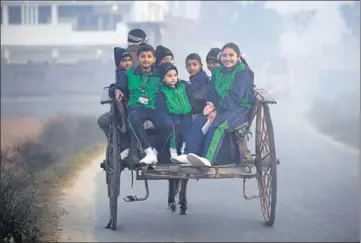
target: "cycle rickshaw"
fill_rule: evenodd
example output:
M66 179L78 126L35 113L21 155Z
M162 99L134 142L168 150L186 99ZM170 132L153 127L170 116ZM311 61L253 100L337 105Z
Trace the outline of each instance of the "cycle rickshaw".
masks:
M108 87L104 87L101 104L110 104L113 119L112 119L108 141L106 156L102 166L106 173L106 181L108 192L110 211L110 218L106 228L115 229L117 225L118 205L118 198L120 194L120 179L122 171L127 168L135 172L136 176L136 180L144 182L146 192L144 197L130 196L124 197L125 202L140 201L144 201L148 198L149 194L148 180L194 179L221 179L238 178L243 179L243 197L248 200L259 198L264 219L267 226L273 226L275 220L277 193L277 165L280 163L276 156L273 125L272 124L269 105L278 103L265 89L259 89L255 88L256 98L253 105L250 120L230 132L234 133L237 139L237 148L240 154L245 155L236 162L223 165L213 166L207 169L207 172L199 167L168 163L159 163L153 166L142 166L137 163L129 164L119 159L119 133L126 132L127 126L124 113L124 106L112 99L108 95ZM250 179L256 179L258 182L258 195L252 196L247 195L246 188L246 181ZM255 138L255 148L252 154L248 149L249 134L254 134ZM252 133L252 124L255 120L255 127Z

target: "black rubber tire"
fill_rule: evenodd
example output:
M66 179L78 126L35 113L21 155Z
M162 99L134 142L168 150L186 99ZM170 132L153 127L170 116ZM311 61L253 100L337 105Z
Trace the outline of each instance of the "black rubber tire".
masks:
M120 178L121 168L119 158L119 139L117 131L117 124L116 119L113 119L112 124L112 135L111 133L112 139L112 155L111 153L112 166L111 189L112 190L111 195L109 198L110 202L111 210L111 218L112 222L110 227L112 228L110 229L116 229L117 224L118 204L118 200L120 189Z
M256 159L255 161L257 169L258 176L258 184L261 207L263 216L265 221L265 225L272 227L274 225L276 212L277 194L277 160L275 147L274 134L270 111L268 104L260 103L258 109L256 119ZM269 151L269 163L265 164L265 162L262 158L262 143L263 141L262 136L263 132L262 127L263 118L267 120L263 124L266 125L268 133L268 139L264 139L268 145ZM266 192L271 191L270 195ZM267 170L267 173L264 171Z

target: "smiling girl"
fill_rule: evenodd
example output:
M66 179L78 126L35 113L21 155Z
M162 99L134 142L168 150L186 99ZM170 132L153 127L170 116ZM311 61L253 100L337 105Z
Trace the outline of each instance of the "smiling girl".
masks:
M210 166L214 163L223 141L224 136L226 131L236 127L248 121L251 111L252 104L254 99L254 84L252 72L246 65L241 62L241 53L237 45L233 43L228 43L222 48L221 55L222 66L214 68L211 85L207 95L207 104L203 111L203 114L197 116L189 132L190 136L186 139L185 155L181 155L176 158L179 162L185 163L189 162L195 165L202 165ZM210 124L208 131L203 135L202 128L208 121ZM202 143L204 146L202 150Z

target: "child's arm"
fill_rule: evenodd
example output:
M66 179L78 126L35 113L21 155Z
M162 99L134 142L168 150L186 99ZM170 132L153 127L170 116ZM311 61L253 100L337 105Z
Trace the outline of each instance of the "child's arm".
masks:
M117 89L121 90L124 95L127 95L128 91L128 77L126 73L124 72L117 72L116 75L116 82L110 85L109 90L109 96L112 98L116 97L115 96L115 90Z
M218 102L219 98L218 97L218 93L216 92L215 85L215 76L213 75L211 79L211 81L208 85L206 95L206 100L207 102L211 102L216 106Z
M186 90L188 98L192 107L192 113L194 114L198 114L202 112L206 104L206 100L205 99L199 100L201 99L195 99L195 98L191 89L191 85L185 82L184 82L186 86Z
M160 90L159 90L156 97L156 109L160 111L168 113L168 109L167 107L164 93Z
M178 82L182 82L185 86L186 92L189 100L192 105L194 101L194 96L192 94L191 87L190 83L188 83L185 81L182 80Z
M245 95L248 95L247 92L249 89L253 88L253 81L251 72L249 70L245 70L247 71L240 72L236 74L235 81L232 88L228 94L220 101L217 107L217 112L221 112L227 110L231 110L236 109L240 107L241 100L243 99Z

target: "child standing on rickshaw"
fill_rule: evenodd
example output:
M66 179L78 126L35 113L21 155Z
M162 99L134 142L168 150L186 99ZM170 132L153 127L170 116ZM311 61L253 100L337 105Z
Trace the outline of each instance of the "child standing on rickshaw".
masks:
M211 166L214 162L220 149L226 131L236 127L248 121L251 111L252 104L254 99L254 86L253 75L246 65L240 61L241 53L237 45L233 43L228 43L222 48L221 57L222 66L215 68L212 78L212 82L207 93L207 104L203 111L203 114L196 117L187 137L186 142L185 154L177 157L176 160L182 163L191 163L197 165ZM210 125L207 132L203 134L202 129L208 120Z

